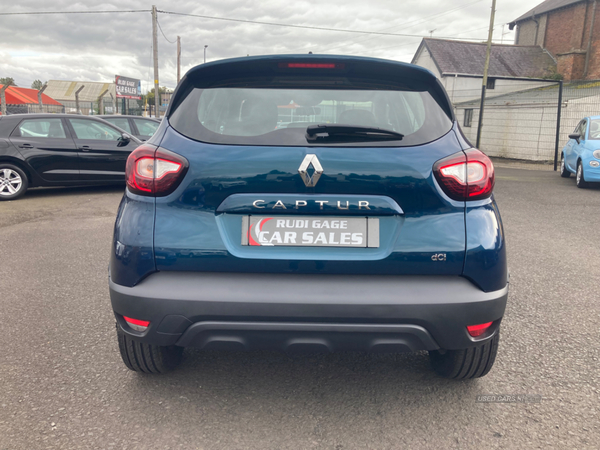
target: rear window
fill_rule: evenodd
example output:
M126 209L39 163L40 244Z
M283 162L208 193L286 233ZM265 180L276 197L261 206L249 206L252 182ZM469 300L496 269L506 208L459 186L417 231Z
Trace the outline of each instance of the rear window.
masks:
M452 121L428 92L392 89L322 89L310 88L296 89L253 87L218 87L206 89L193 88L169 118L170 124L180 133L190 138L208 143L250 145L301 146L317 145L322 146L406 146L423 144L437 139L447 133L452 127ZM346 140L339 142L313 144L307 140L306 131L308 126L335 124L375 127L403 134L404 139L370 142Z

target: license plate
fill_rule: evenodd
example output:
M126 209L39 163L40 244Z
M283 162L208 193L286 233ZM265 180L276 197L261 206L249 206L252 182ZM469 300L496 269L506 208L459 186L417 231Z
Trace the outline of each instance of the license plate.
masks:
M282 216L256 216L244 216L242 222L242 245L257 246L319 247L349 247L362 248L379 247L379 219L375 218L359 217Z

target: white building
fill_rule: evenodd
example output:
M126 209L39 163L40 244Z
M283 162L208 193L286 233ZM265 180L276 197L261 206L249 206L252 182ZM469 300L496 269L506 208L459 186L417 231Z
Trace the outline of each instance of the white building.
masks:
M487 43L457 41L431 38L424 38L412 59L412 63L428 69L442 82L453 104L480 98ZM550 54L539 46L521 46L492 44L487 87L488 95L499 95L545 85L548 83L535 80L554 78L556 73L556 63Z

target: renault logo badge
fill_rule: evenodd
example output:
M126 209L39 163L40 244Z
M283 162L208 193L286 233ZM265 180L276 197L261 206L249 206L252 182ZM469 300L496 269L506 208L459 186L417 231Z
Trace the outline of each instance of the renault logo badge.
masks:
M298 171L302 179L307 187L314 187L317 183L319 179L323 172L323 169L316 155L314 154L307 154L299 167ZM312 176L307 172L311 165L315 171Z

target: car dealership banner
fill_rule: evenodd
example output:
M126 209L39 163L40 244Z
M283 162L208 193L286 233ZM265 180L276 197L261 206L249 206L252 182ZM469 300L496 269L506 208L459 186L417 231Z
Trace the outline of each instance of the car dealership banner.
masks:
M125 77L116 75L115 77L116 95L117 98L123 98L134 99L141 100L141 84L140 80Z

